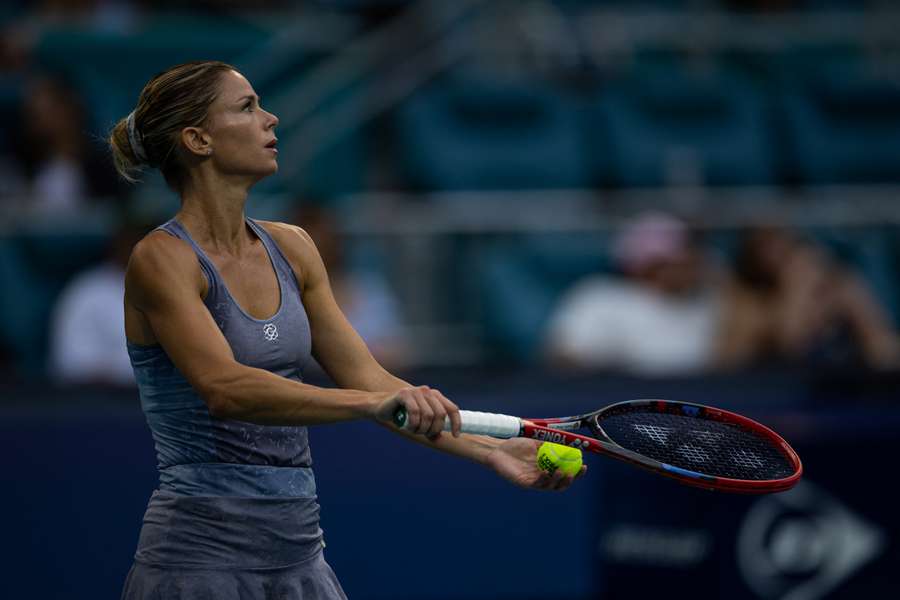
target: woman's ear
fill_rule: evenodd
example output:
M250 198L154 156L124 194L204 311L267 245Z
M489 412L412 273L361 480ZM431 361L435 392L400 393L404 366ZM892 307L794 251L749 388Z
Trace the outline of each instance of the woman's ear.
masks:
M211 139L207 132L198 127L187 127L182 130L181 137L182 143L187 151L191 154L199 157L212 155Z

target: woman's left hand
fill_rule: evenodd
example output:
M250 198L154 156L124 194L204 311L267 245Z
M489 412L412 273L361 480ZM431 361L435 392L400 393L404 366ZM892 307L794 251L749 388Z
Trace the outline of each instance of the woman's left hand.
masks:
M562 491L568 488L576 478L581 477L586 471L588 467L584 466L576 476L567 475L558 470L552 475L540 469L537 464L537 452L542 442L525 438L513 438L505 440L490 452L487 458L487 465L503 478L520 487L543 490Z

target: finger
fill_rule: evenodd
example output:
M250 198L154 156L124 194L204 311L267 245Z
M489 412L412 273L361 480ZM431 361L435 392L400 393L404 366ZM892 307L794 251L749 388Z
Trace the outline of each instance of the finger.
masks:
M560 486L564 483L565 477L560 471L556 471L549 477L543 489L547 491L555 491L559 490Z
M411 389L410 394L415 398L420 410L420 419L419 426L415 432L419 434L428 435L431 430L435 415L432 406L421 389Z
M451 426L451 432L454 437L459 437L461 430L461 419L458 406L443 395L440 391L434 390L441 401L444 407Z
M567 480L571 480L571 477L562 472L561 470L557 469L553 474L551 481L548 485L548 488L552 491L559 491L565 487Z
M559 486L566 476L558 469L551 473L543 471L539 477L533 485L535 488L547 491L555 491Z
M574 477L570 475L564 475L555 485L553 488L554 491L563 491L569 487L572 483L574 481Z
M582 465L582 466L579 472L575 475L574 479L578 479L585 475L588 469L587 465Z
M447 413L439 394L435 390L425 387L423 394L430 407L433 412L434 418L430 429L428 435L435 439L440 436L446 421Z
M533 488L541 490L549 490L552 484L553 480L553 476L549 473L545 471L542 471L538 478L532 485Z
M415 433L418 432L421 419L421 408L413 395L409 393L409 390L402 390L398 396L399 401L403 404L407 412L407 430Z
M454 423L460 421L458 407L448 399L438 390L431 390L431 397L439 404L441 416L440 423L440 428L442 432L449 427L449 433L453 434ZM455 435L458 437L458 430ZM461 421L457 427L461 426Z

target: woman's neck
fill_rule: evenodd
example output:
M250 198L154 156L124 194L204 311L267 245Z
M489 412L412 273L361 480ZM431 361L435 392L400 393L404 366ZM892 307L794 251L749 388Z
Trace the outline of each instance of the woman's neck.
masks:
M249 190L243 186L227 185L204 185L195 183L182 193L182 206L176 217L190 232L195 241L213 252L238 256L242 256L251 239L245 228L244 209Z

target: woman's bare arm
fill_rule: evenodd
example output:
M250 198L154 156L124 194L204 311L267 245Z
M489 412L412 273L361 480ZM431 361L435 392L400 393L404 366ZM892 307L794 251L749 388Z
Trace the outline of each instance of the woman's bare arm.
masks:
M436 423L450 417L455 427L458 422L457 407L438 391L424 386L416 387L386 371L371 354L363 341L344 316L333 296L325 267L312 239L299 227L280 223L265 222L261 223L273 236L293 267L298 280L302 283L303 300L312 331L313 355L338 386L374 392L397 392L405 389L420 390L423 400L429 402ZM481 463L486 462L488 454L502 442L481 436L429 436L413 435L391 428L415 442Z
M266 371L241 364L236 361L228 344L201 299L203 280L195 254L187 244L162 232L149 235L135 247L126 274L126 304L139 311L149 323L154 335L178 369L206 402L214 416L265 424L303 425L334 422L373 417L377 408L391 394L362 391L324 389L290 380Z

